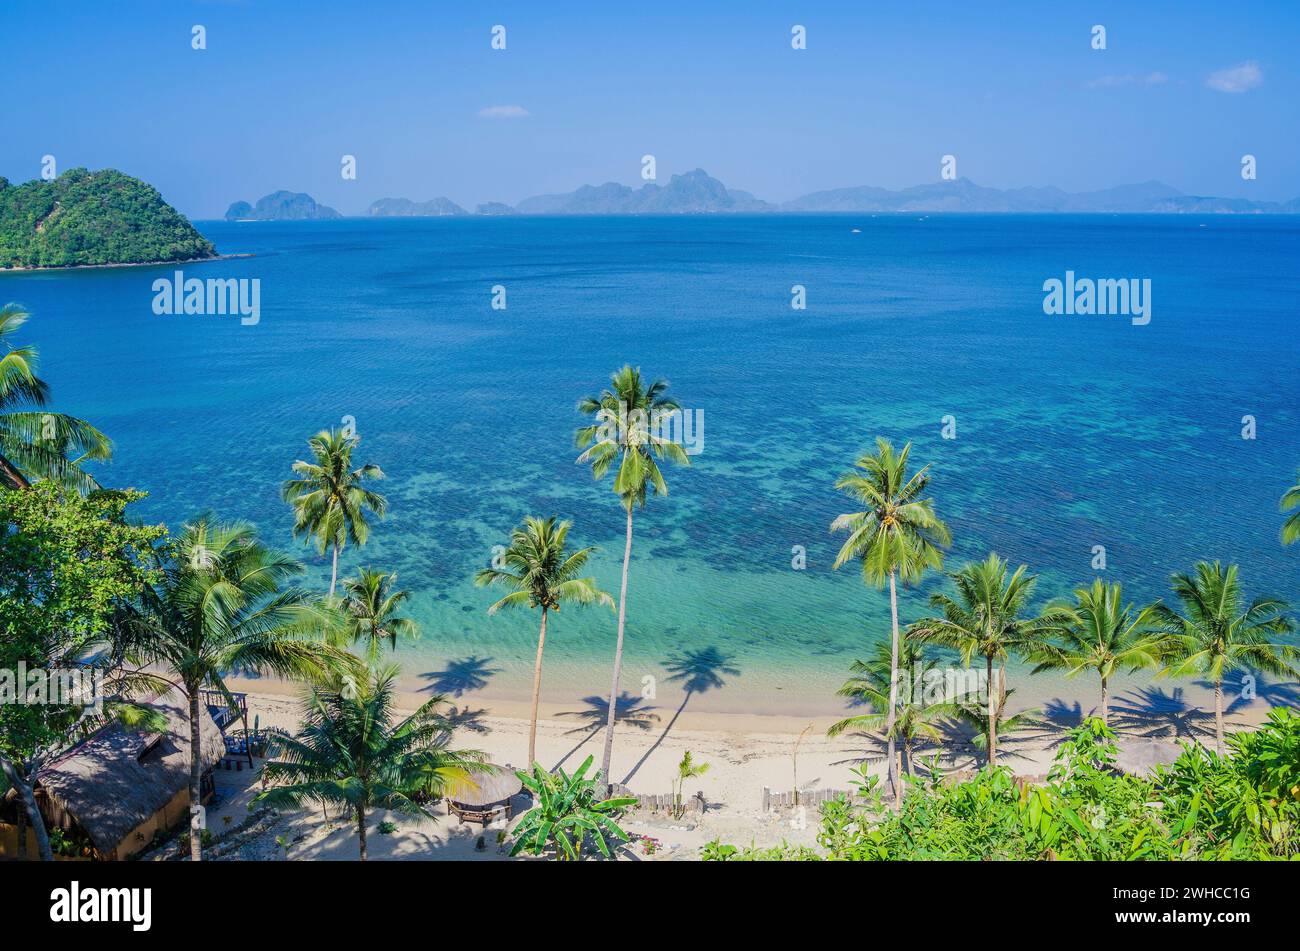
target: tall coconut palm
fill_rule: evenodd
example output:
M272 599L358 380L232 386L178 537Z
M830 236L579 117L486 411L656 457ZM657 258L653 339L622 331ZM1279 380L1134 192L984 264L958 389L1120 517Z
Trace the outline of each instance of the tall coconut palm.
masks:
M81 469L82 463L89 461L109 461L113 445L105 435L85 421L63 414L44 411L50 396L49 385L37 375L39 359L38 351L31 345L15 347L7 342L26 322L30 315L18 305L12 303L0 308L0 488L21 489L36 480L48 480L68 489L85 493L98 487L94 478Z
M1138 609L1124 602L1121 583L1105 583L1098 577L1089 588L1076 588L1074 605L1062 604L1055 605L1070 616L1033 649L1030 658L1039 661L1034 673L1046 670L1064 670L1068 678L1086 671L1096 672L1100 679L1100 719L1109 727L1109 684L1119 670L1158 669L1172 644L1160 626L1155 604Z
M398 613L411 596L409 591L396 589L397 575L366 568L355 577L343 580L343 596L340 608L342 622L340 642L365 645L365 657L374 664L385 641L392 650L396 648L399 637L413 640L419 636L419 626L417 622Z
M531 715L527 763L530 770L536 760L536 737L543 655L549 611L559 611L565 601L582 605L596 603L613 607L613 598L596 586L594 579L577 576L595 549L589 546L570 553L566 551L566 539L572 523L551 517L544 519L528 516L522 525L512 532L510 543L501 557L502 568L491 567L480 570L474 579L478 586L501 585L513 591L490 606L488 612L490 616L505 608L523 607L541 610L540 628L534 670Z
M192 814L196 814L201 799L200 692L206 687L228 693L224 678L230 670L248 670L318 680L346 667L349 656L324 644L322 636L331 624L331 614L304 592L286 585L303 570L301 564L269 550L258 541L251 526L236 523L222 524L204 515L187 526L161 562L159 581L148 587L117 625L122 650L128 659L159 671L159 680L182 691L188 700L191 737L189 789ZM192 860L201 860L201 835L190 835Z
M864 583L880 588L889 583L891 614L891 680L886 714L887 776L897 804L901 802L902 788L898 772L895 730L899 644L899 623L896 582L899 577L906 583L918 580L928 568L941 569L944 549L952 542L949 530L934 514L932 501L921 497L930 482L928 465L909 477L907 469L911 443L896 452L889 439L877 438L875 453L864 453L854 463L856 470L838 478L836 488L867 507L862 511L840 515L831 523L831 532L845 531L849 533L832 566L837 569L853 558L860 563Z
M983 657L986 666L987 738L989 766L997 766L998 725L1006 703L1006 660L1013 654L1032 656L1046 636L1070 620L1068 611L1051 605L1040 616L1025 616L1037 579L1027 574L1027 566L1021 565L1008 577L1008 564L995 554L990 554L985 561L967 565L949 576L957 587L957 599L938 592L930 597L931 607L942 611L942 616L919 619L909 628L908 637L923 643L932 643L956 649L966 665L976 656ZM998 675L993 674L995 662L999 665Z
M1300 477L1296 484L1287 489L1280 501L1279 507L1282 512L1291 512L1284 522L1281 531L1281 540L1284 545L1290 545L1300 541Z
M394 723L394 687L398 667L390 666L310 690L305 700L306 714L297 735L274 732L275 760L266 764L265 775L270 784L253 802L279 808L297 808L304 804L347 806L357 824L360 861L367 860L367 816L377 808L431 820L435 818L424 803L444 796L451 785L467 782L469 769L482 768L486 756L478 751L449 749L453 728L439 710L446 702L442 695L432 697L407 719Z
M626 365L611 375L611 385L597 396L589 396L579 401L578 412L592 416L595 424L577 429L575 444L584 450L576 461L590 466L595 479L600 480L618 460L613 488L626 512L626 535L618 609L617 638L604 750L600 776L607 784L610 780L613 740L624 640L629 566L633 535L633 511L644 506L649 494L666 495L669 489L657 463L659 459L689 466L689 458L682 446L662 436L662 422L681 406L666 394L668 382L660 378L646 385L639 369Z
M1218 562L1198 562L1192 574L1180 573L1172 577L1173 592L1183 606L1182 614L1162 604L1157 615L1171 635L1176 656L1162 674L1168 676L1203 675L1214 683L1216 748L1221 755L1224 751L1223 679L1225 674L1239 669L1256 669L1282 676L1299 677L1295 664L1300 658L1300 648L1276 642L1274 638L1294 630L1286 601L1261 596L1246 604L1240 585L1237 565L1223 566Z
M387 501L383 496L365 487L364 482L384 479L384 473L377 465L367 464L353 469L352 454L359 441L356 435L345 430L332 429L319 432L308 441L315 462L295 461L292 467L298 478L285 481L281 495L295 510L294 535L315 538L321 555L332 549L332 569L329 595L334 596L337 583L339 552L347 541L364 546L369 534L367 510L382 518L387 508Z
M891 686L897 682L891 675L893 660L892 646L882 642L874 646L870 660L855 660L850 667L852 675L838 691L838 695L870 706L872 712L853 715L835 723L827 730L828 736L834 737L851 730L870 732L892 729L896 738L901 739L904 767L908 775L915 776L914 755L917 744L926 740L935 741L942 737L937 721L957 715L957 705L941 679L935 684L940 666L918 643L905 641L899 645L898 661L900 676L905 671L907 690L896 696L895 717L890 728L888 714Z

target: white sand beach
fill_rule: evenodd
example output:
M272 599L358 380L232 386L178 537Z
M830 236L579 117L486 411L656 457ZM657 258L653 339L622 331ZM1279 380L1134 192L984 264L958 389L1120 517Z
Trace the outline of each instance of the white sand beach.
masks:
M682 711L674 720L675 704L661 704L619 724L614 749L613 776L639 794L669 794L676 765L686 751L710 767L705 776L687 781L685 795L703 794L708 809L679 821L636 809L622 823L631 836L652 836L661 845L651 856L636 842L618 854L624 860L695 860L703 844L716 838L736 845L815 844L816 810L762 812L762 787L778 792L848 789L852 769L866 757L873 773L884 773L877 741L854 733L830 740L824 731L834 719ZM355 822L334 812L327 818L319 810L252 814L247 806L258 788L257 772L231 769L216 773L221 803L209 813L208 826L216 838L210 858L284 860L287 854L277 840L288 844L288 860L356 860L358 853ZM499 819L485 830L476 824L462 824L439 803L436 823L380 812L370 817L368 841L370 859L449 860L502 860L510 845L497 837L507 824ZM521 766L527 754L527 705L503 701L483 703L471 697L455 700L448 710L456 726L454 747L482 750L498 765ZM604 735L602 718L574 717L571 705L543 704L538 733L538 758L546 767L576 768L589 754L599 761ZM1150 744L1149 736L1173 751L1178 740L1212 735L1212 712L1171 707L1167 712L1151 711L1149 723L1130 718L1121 724L1122 736ZM1021 776L1040 777L1046 774L1065 724L1052 725L1003 738L1000 748L1004 763ZM259 681L249 697L249 713L264 728L296 729L301 710L292 685ZM977 751L954 738L941 752L944 769L964 770L977 765ZM1234 710L1229 729L1258 723L1269 705L1260 699ZM409 711L428 698L427 694L401 694L398 707ZM377 831L386 819L398 827L389 835ZM516 796L516 818L529 801ZM484 849L475 849L481 835Z

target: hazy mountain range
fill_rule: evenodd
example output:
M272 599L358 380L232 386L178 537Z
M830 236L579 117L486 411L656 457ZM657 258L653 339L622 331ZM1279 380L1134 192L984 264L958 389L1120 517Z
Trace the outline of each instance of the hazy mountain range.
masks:
M965 178L891 190L870 185L819 191L780 204L764 201L745 191L733 189L698 169L671 177L669 184L648 183L637 188L611 182L596 186L585 185L571 192L530 197L513 206L495 201L478 205L475 215L598 215L819 212L1105 213L1300 213L1300 197L1283 203L1189 195L1156 180L1090 192L1070 193L1056 187L993 188L980 186ZM231 206L226 218L265 218L268 211L284 208L284 217L337 217L333 210L316 204L306 195L278 192L259 201L253 209L243 202ZM367 217L467 215L471 213L443 196L422 202L401 198L383 198L369 205ZM279 195L304 200L326 214L306 214L304 201L286 202Z

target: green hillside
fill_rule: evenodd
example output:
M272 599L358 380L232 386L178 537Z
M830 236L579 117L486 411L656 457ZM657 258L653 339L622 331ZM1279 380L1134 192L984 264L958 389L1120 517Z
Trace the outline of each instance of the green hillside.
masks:
M52 181L36 180L14 186L0 176L0 268L41 267L181 261L212 257L216 249L150 185L113 169L91 172L80 168L67 171Z

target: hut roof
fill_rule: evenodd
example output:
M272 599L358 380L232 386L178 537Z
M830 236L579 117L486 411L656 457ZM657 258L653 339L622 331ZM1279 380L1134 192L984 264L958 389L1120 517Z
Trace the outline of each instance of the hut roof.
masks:
M36 783L78 821L99 852L109 854L138 826L153 816L188 785L190 740L188 703L179 691L168 692L149 705L163 714L169 723L165 733L143 733L131 731L116 723L106 726L52 761L37 774ZM204 705L200 706L202 769L206 770L220 761L225 752L224 738Z
M468 769L466 780L453 782L448 790L448 798L457 803L471 808L491 805L509 799L521 791L522 783L514 771L507 767L492 771L480 769Z

